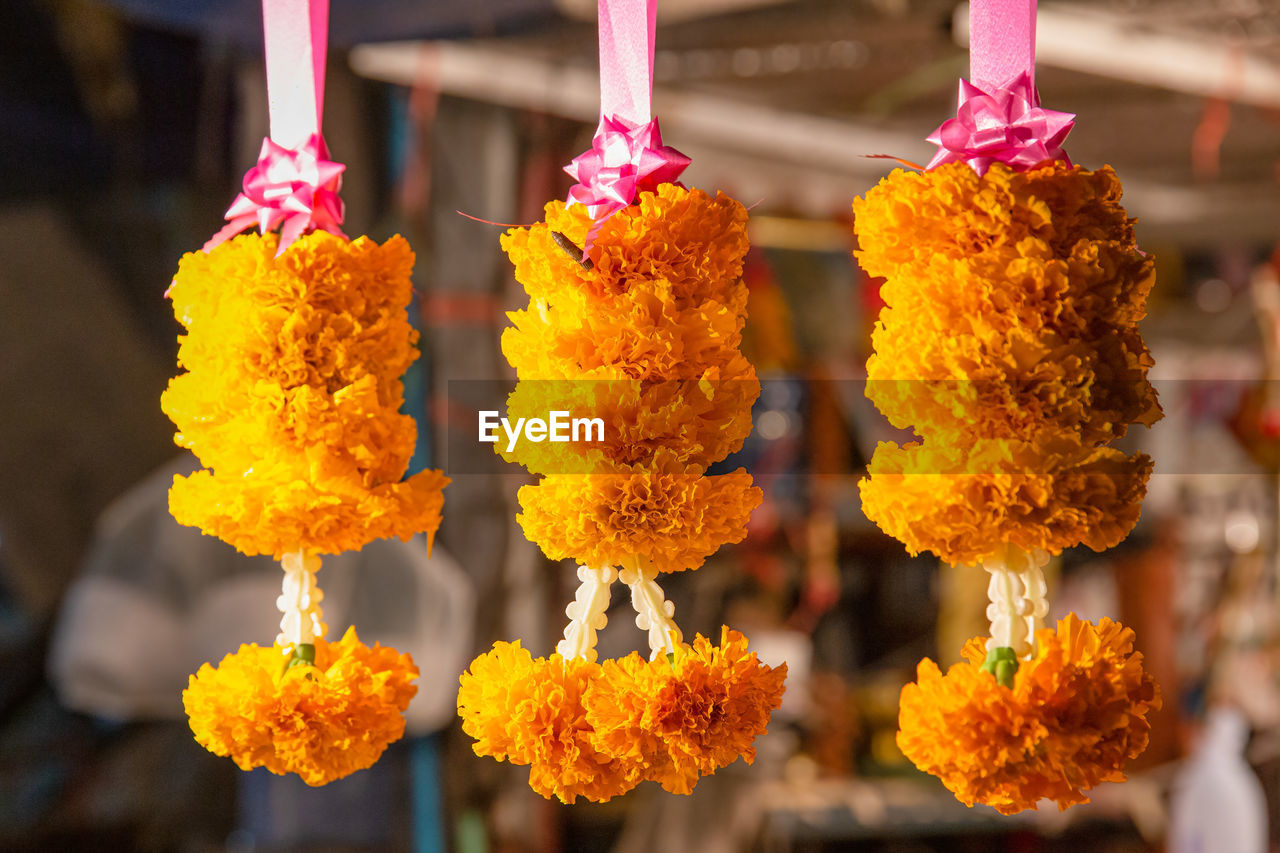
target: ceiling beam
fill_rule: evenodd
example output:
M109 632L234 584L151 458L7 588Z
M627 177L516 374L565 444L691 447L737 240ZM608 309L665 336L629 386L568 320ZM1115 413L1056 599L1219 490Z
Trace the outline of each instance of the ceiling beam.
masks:
M829 169L844 174L871 176L886 174L895 165L892 160L872 159L863 155L889 155L927 162L933 149L921 136L891 132L846 121L764 106L711 94L659 87L654 92L655 113L660 114L665 136L782 161ZM349 58L354 71L364 76L407 86L425 80L445 93L570 118L594 125L598 118L600 92L597 72L525 55L500 45L456 42L400 42L356 47Z
M1157 22L1143 27L1136 18L1078 4L1046 3L1040 5L1037 17L1036 63L1204 97L1215 97L1273 108L1280 107L1280 65L1236 45L1198 33L1183 35L1159 31ZM956 7L952 28L957 44L968 47L968 3Z
M783 208L818 217L843 214L852 199L897 165L892 160L872 159L866 155L891 154L926 163L933 148L920 137L881 130L853 122L757 105L722 96L659 87L654 96L656 111L661 114L665 137L695 159L690 173L701 185L723 187L749 203L767 199L770 209ZM593 125L598 119L599 89L597 72L521 53L494 43L436 42L403 42L356 47L349 56L354 71L368 77L406 86L425 81L445 94L565 117ZM1125 205L1139 220L1142 240L1165 239L1193 246L1274 239L1274 224L1280 217L1280 198L1270 187L1257 185L1196 187L1131 180L1125 181Z

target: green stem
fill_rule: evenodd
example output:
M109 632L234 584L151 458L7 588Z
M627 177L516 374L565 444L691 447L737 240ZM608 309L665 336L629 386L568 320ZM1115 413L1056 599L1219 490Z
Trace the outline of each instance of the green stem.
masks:
M981 666L982 670L993 675L998 683L1007 688L1012 688L1014 683L1014 676L1018 668L1018 659L1013 649L1009 647L998 647L988 651L988 655Z
M284 671L300 666L315 666L315 644L305 643L295 644L291 655L284 667Z

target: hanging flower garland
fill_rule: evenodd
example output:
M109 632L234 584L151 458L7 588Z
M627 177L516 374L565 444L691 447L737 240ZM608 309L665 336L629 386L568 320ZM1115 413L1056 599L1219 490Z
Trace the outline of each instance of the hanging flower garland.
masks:
M901 696L898 743L910 761L940 779L963 803L984 803L1011 814L1052 798L1063 808L1089 799L1083 792L1103 781L1124 780L1123 765L1148 745L1148 712L1161 707L1158 689L1133 648L1134 632L1106 619L1096 626L1070 615L1051 630L1040 627L1048 609L1043 568L1053 554L1082 543L1100 551L1118 544L1136 524L1152 462L1109 447L1133 422L1149 426L1163 416L1146 372L1153 362L1137 328L1154 278L1154 261L1137 248L1132 223L1120 205L1121 185L1109 167L1091 171L1071 164L1061 146L1075 117L1042 108L1033 83L1035 0L973 0L970 29L973 84L962 80L958 114L929 137L940 149L924 172L896 171L854 204L859 262L870 275L886 278L868 371L868 396L896 427L913 429L921 440L908 444L880 443L860 486L865 514L915 554L928 549L951 564L981 564L989 573L991 637L965 646L966 660L943 672L926 658Z
M413 252L399 235L380 245L364 236L352 241L341 233L342 206L337 194L342 166L330 160L320 134L328 0L263 0L272 133L227 215L230 222L201 251L184 255L168 295L187 333L181 340L178 363L185 369L162 395L162 408L178 427L176 443L196 453L205 469L174 479L169 509L177 520L223 539L247 555L270 554L282 562L281 631L273 648L245 644L215 667L205 663L182 696L197 742L248 770L262 765L274 773L296 773L309 785L321 785L373 764L389 743L401 738L418 671L409 655L360 642L353 627L337 642L327 642L316 578L321 554L358 549L373 539L436 531L448 479L435 470L404 478L417 436L414 421L404 413L401 376L417 355L416 334L407 320ZM256 224L262 233L239 234Z
M740 277L747 244L745 209L739 202L672 183L689 161L663 144L649 106L655 5L651 0L600 0L602 119L591 149L566 168L578 181L566 202L549 203L542 223L508 232L501 240L531 301L503 335L502 348L521 380L508 401L508 419L565 411L570 419L601 420L604 434L563 444L521 443L501 453L544 477L519 491L522 529L552 560L576 559L580 583L563 638L552 655L536 658L518 643L499 642L462 674L457 709L477 754L530 766L530 787L547 798L607 800L649 779L671 792L689 794L698 779L739 758L754 760L754 742L781 701L786 667L762 665L739 633L724 626L717 644L701 635L686 643L657 580L662 573L695 569L722 545L744 539L747 520L763 496L744 470L708 477L706 469L740 447L751 426L750 409L760 390L755 371L739 351L748 293ZM647 632L651 655L598 662L596 635L606 622L611 584L619 579L629 587L639 629Z

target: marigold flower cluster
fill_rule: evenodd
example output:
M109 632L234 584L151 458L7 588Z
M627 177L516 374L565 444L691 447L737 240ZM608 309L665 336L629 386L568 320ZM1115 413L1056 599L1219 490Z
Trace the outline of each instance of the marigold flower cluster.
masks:
M390 742L400 739L406 726L403 714L418 688L411 683L419 674L409 655L379 645L365 646L351 627L339 642L315 641L315 664L285 668L290 659L286 649L245 644L215 667L205 663L191 679L182 699L197 742L217 755L231 757L242 770L264 767L276 774L295 773L311 786L323 785L374 764Z
M950 563L974 563L1007 542L1056 552L1082 542L1100 550L1120 542L1136 522L1151 463L1143 454L1128 456L1101 446L1122 436L1130 423L1153 424L1162 414L1146 373L1153 361L1137 329L1154 276L1153 261L1136 247L1132 223L1119 203L1121 185L1109 167L1092 171L1055 161L1024 173L995 162L982 177L962 162L919 173L897 170L854 204L859 262L869 274L886 278L881 292L886 304L873 334L874 353L868 363L868 395L895 426L914 429L922 441L901 447L886 443L878 448L861 488L866 514L915 553L929 549Z
M1134 631L1105 618L1096 626L1069 614L1055 628L1038 631L1036 654L1018 667L1012 688L1002 686L980 666L987 653L983 637L971 640L963 652L967 660L951 666L944 675L931 659L920 661L916 680L901 691L898 742L901 749L918 767L939 777L961 802L987 804L1008 815L1035 806L1040 799L1054 799L1061 809L1089 800L1084 792L1105 781L1124 781L1123 763L1145 751L1149 736L1148 714L1162 707L1161 696L1153 678L1142 670L1142 654L1134 651Z
M413 253L400 236L380 245L364 236L354 241L317 230L296 240L277 256L278 235L243 234L206 251L185 255L169 292L176 316L188 332L180 339L179 364L187 371L171 380L161 406L178 427L176 443L193 451L206 467L188 477L176 477L169 496L174 518L225 540L246 554L271 554L282 561L281 633L272 649L248 644L213 668L206 663L192 679L183 699L197 741L216 754L232 757L243 770L265 765L273 773L295 772L310 785L321 785L373 764L389 743L401 737L417 671L408 654L360 644L352 628L339 643L326 643L316 576L320 554L359 549L372 539L436 531L447 479L434 470L403 479L417 438L414 421L403 413L402 375L416 355L416 334L407 319Z
M627 792L643 781L655 781L672 793L689 793L698 779L742 757L749 765L754 759L753 739L766 731L771 712L780 705L787 666L762 665L739 633L723 627L719 646L699 634L692 644L676 644L672 653L648 661L635 652L626 658L597 663L578 657L535 658L518 643L500 643L476 659L461 677L458 705L464 731L475 739L475 753L530 767L530 786L539 793L572 804L579 796L599 802Z
M662 572L697 568L718 546L743 539L747 518L763 496L744 472L705 477L706 467L740 448L751 427L750 408L760 391L755 371L739 350L748 294L740 276L747 248L745 207L726 196L664 183L602 223L587 260L579 250L593 224L584 206L550 202L544 222L505 233L501 242L531 300L530 308L510 314L513 325L503 333L502 348L521 380L508 402L508 418L545 417L549 411L567 411L571 418L601 418L604 440L519 444L506 457L545 477L519 491L524 532L552 559L571 558L588 565L620 564L642 553Z
M246 554L282 555L297 548L318 554L356 550L372 539L436 531L447 480L439 471L425 471L403 480L417 435L412 417L400 413L404 390L400 378L416 355L416 337L404 311L410 299L413 252L398 235L382 245L364 237L351 241L318 230L299 239L277 258L278 235L244 234L205 252L184 255L170 292L176 317L187 329L177 356L185 372L171 380L161 406L178 427L176 443L193 451L207 468L188 477L175 477L169 505L176 519L225 540Z

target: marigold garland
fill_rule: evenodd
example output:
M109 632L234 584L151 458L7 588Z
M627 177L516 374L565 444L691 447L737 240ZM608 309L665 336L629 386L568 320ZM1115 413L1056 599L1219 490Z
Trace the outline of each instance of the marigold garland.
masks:
M1036 655L1018 667L1011 690L1002 686L980 666L987 654L983 638L974 638L964 649L966 661L952 665L944 675L933 661L925 658L918 666L917 681L902 689L897 744L918 767L935 775L965 804L985 803L1008 815L1035 806L1040 799L1054 799L1061 809L1090 800L1084 792L1105 781L1124 781L1123 763L1145 750L1149 735L1148 714L1162 706L1159 690L1152 677L1143 671L1141 653L1133 651L1134 631L1105 618L1096 626L1069 613L1054 629L1038 631Z
M520 379L506 406L508 420L565 412L567 421L599 419L603 432L556 444L524 442L497 451L543 478L519 490L520 524L549 558L578 560L580 588L566 612L571 620L554 655L535 658L518 644L498 643L462 675L457 706L476 753L530 767L530 787L548 798L606 800L650 780L675 793L689 793L699 778L741 757L752 762L755 742L780 704L786 668L762 665L741 635L723 628L719 646L700 636L686 645L656 579L660 573L696 569L724 543L740 541L763 494L744 470L707 477L708 466L740 448L751 427L750 408L761 390L754 369L740 352L747 298L741 274L746 247L746 210L734 200L669 183L640 192L634 204L594 224L583 205L547 204L545 222L508 232L501 240L532 303L513 314L501 346ZM606 622L610 585L619 577L630 587L639 627L648 632L652 660L638 655L596 663L595 634ZM594 229L589 258L585 263L579 248Z
M1053 555L1081 543L1100 551L1120 543L1137 522L1152 464L1149 457L1107 447L1135 423L1151 426L1163 415L1146 373L1153 363L1138 329L1154 279L1154 261L1136 246L1133 224L1120 204L1121 186L1111 169L1088 170L1057 159L1034 164L1033 151L1057 151L1072 117L1040 109L1028 71L993 94L962 84L962 115L944 128L973 130L968 138L940 132L930 138L946 150L926 172L895 171L853 204L859 261L868 274L886 279L880 291L885 304L873 332L866 394L895 426L915 430L919 442L879 444L860 485L864 513L914 554L927 550L951 564L981 564L989 573L991 638L965 649L970 663L954 666L945 676L927 659L901 696L899 745L916 766L941 778L960 800L1016 813L1047 796L1067 808L1098 782L1123 779L1123 763L1146 748L1146 712L1160 705L1154 684L1133 652L1133 633L1105 620L1097 629L1070 616L1053 632L1038 630L1049 609L1043 568ZM993 109L1023 91L1053 142L997 126L1008 119L984 113L982 134L971 128L971 109Z
M169 508L177 520L223 539L247 554L271 554L283 562L282 629L274 649L246 645L216 668L203 666L183 698L197 741L216 754L231 756L243 770L262 765L276 773L295 772L311 785L321 785L373 764L388 744L403 735L405 708L416 689L407 684L418 672L407 654L359 645L353 629L337 644L325 643L318 584L319 554L358 549L372 539L426 532L429 541L439 524L446 478L439 471L424 471L403 480L417 438L414 421L403 413L402 374L416 356L416 334L406 318L413 253L399 236L381 245L364 237L353 241L320 230L300 237L280 253L277 234L247 234L183 257L169 293L176 315L187 329L179 350L179 364L187 371L172 379L161 406L178 427L176 443L193 451L207 468L173 481Z
M406 723L402 714L418 689L411 683L419 674L410 657L391 648L363 646L352 626L338 643L315 639L315 664L285 668L290 659L287 649L246 644L215 667L206 663L191 678L182 698L196 741L216 755L231 757L242 770L265 767L274 774L297 773L309 786L323 785L374 764L388 745L401 737Z

